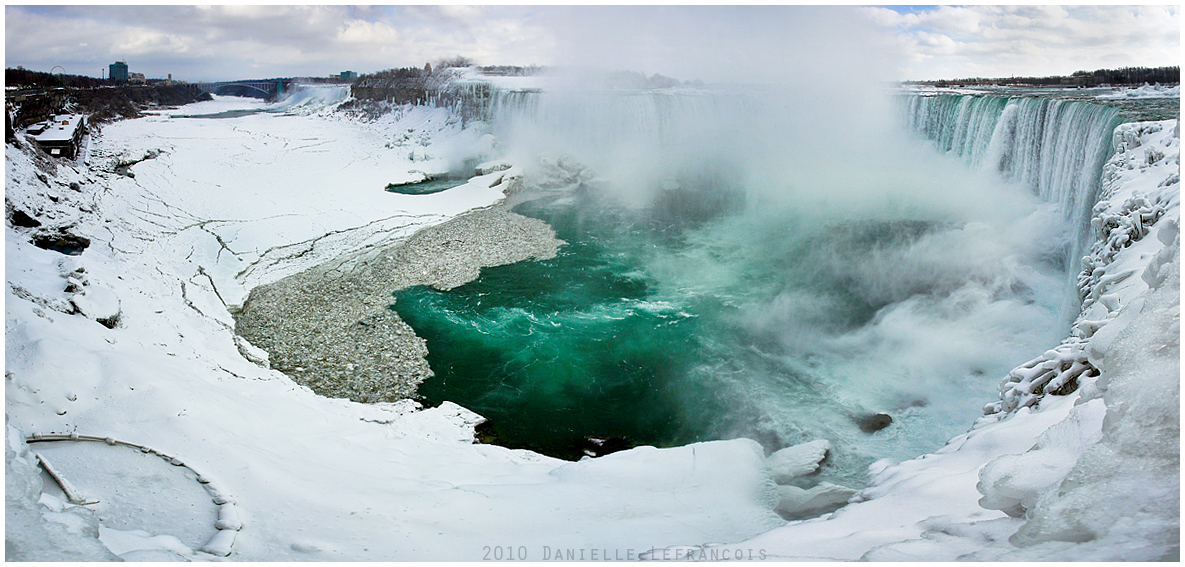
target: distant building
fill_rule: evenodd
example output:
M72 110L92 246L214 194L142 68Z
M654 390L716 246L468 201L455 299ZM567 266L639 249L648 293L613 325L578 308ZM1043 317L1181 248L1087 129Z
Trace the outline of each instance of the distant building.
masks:
M352 81L358 78L358 73L351 71L344 71L340 73L340 79L343 81Z
M145 84L147 81L145 75L142 73L130 73L128 76L128 81L132 83Z
M109 78L117 83L122 82L128 82L129 78L128 65L121 60L109 65Z

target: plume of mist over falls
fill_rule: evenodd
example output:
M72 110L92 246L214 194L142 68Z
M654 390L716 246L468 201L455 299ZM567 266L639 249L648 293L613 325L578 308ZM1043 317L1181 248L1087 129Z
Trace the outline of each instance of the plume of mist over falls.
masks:
M516 135L502 137L525 158L542 153L568 152L617 185L630 203L645 202L638 192L660 189L687 163L731 165L730 169L755 173L764 162L777 169L788 160L836 159L838 153L879 153L871 149L894 123L884 88L893 78L893 49L857 8L786 6L602 6L555 9L540 15L560 40L555 47L556 72L538 100L519 98L509 104ZM704 86L656 91L629 91L611 83L613 70L662 75ZM531 107L529 122L521 120L523 103Z
M594 63L576 56L591 52L602 65L712 82L664 89L622 89L600 81L606 73L556 77L538 93L495 93L492 124L503 148L536 179L545 179L597 198L573 200L580 208L621 208L625 219L679 235L637 256L652 299L693 309L705 321L686 389L730 400L733 414L717 421L716 437L753 436L770 449L818 437L833 441L835 478L858 479L874 457L906 458L933 449L965 428L1007 370L1057 342L1065 333L1059 316L1067 232L1062 216L1023 188L944 156L903 130L884 79L884 51L848 10L778 8L622 9L572 12L590 17L572 39L572 64ZM874 435L859 430L860 417L882 412L892 415L895 425Z

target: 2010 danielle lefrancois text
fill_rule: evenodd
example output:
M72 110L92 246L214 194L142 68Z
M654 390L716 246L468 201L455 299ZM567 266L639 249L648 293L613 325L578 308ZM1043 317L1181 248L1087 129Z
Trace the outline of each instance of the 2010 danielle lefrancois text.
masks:
M649 560L678 561L758 561L767 559L766 549L735 548L726 546L705 548L661 548L639 549L551 547L545 546L528 548L527 546L483 546L483 561L624 561Z

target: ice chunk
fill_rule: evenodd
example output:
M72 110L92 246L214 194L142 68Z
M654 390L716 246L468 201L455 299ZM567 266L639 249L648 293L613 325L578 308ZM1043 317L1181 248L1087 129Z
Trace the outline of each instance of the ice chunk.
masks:
M237 532L236 531L227 529L228 530L219 530L201 549L203 552L222 557L230 556Z
M242 523L238 515L236 506L232 503L226 503L219 506L218 511L218 519L215 524L215 527L220 530L226 530L239 531L242 527Z
M1030 450L1020 455L1004 455L989 462L980 472L977 488L985 496L978 502L985 508L1001 510L1013 517L1021 517L1037 503L1038 498L1057 487L1083 452L1100 438L1104 408L1100 399L1073 408L1066 419L1045 431Z
M831 446L828 440L816 440L809 442L785 448L772 454L766 459L766 463L773 475L775 482L779 484L787 484L795 478L816 472Z
M790 520L809 518L832 512L846 505L849 499L855 494L856 490L830 483L824 482L812 488L804 489L792 486L779 486L778 490L780 499L775 511L784 518Z

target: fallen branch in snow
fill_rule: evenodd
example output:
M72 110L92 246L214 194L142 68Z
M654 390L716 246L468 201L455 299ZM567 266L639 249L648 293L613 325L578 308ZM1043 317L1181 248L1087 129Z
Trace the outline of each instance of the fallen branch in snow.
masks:
M86 497L56 470L43 455L33 452L39 464L50 476L62 490L70 503L78 505L86 505L98 503L98 500Z

